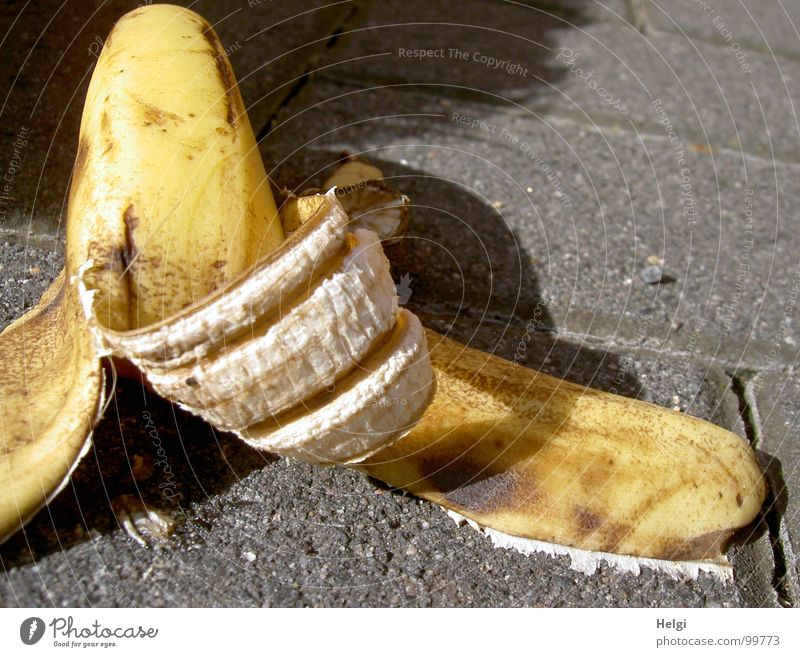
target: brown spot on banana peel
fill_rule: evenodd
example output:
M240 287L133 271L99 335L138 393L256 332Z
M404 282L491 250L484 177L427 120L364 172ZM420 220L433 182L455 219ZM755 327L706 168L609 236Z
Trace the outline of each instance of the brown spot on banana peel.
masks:
M135 302L137 294L132 268L137 257L138 253L134 236L134 231L139 221L135 214L133 205L131 204L126 208L123 219L125 242L123 248L119 251L122 262L122 275L127 292L129 315L129 325L134 327L137 323L137 319L131 316L136 307Z
M575 517L579 531L590 533L599 529L604 523L603 518L599 515L582 506L577 506L575 510Z
M184 120L180 115L173 113L157 107L137 97L133 97L141 107L143 117L146 125L151 125L162 126L166 125L169 121L180 122ZM108 132L109 123L107 123L107 114L104 112L101 118L101 126L105 132Z
M226 119L231 128L235 131L239 117L245 114L240 94L238 92L237 82L222 44L211 26L207 22L202 27L202 35L210 46L210 54L215 62L220 81L225 90L227 111Z
M436 454L434 458L424 458L419 460L419 469L421 476L431 484L450 503L462 509L468 508L486 512L504 508L515 503L520 486L518 473L512 470L495 470L492 465L473 460L468 455L456 455L451 458L445 454ZM528 480L526 484L526 493L530 496L535 495L534 482Z
M82 184L86 172L90 148L88 138L82 136L79 141L78 148L72 174L72 181L69 193L69 204L73 203L73 198L77 196L78 191Z
M663 558L672 560L693 561L704 559L712 560L719 559L734 530L730 529L711 532L686 539L681 539L671 542L666 540L662 547Z
M574 385L469 348L429 331L427 335L439 390L420 422L409 434L368 459L361 467L369 474L453 510L483 525L509 534L587 549L665 559L716 559L733 531L750 523L759 512L765 495L765 484L751 449L741 438L707 422L649 404ZM452 490L453 483L464 482L462 493Z

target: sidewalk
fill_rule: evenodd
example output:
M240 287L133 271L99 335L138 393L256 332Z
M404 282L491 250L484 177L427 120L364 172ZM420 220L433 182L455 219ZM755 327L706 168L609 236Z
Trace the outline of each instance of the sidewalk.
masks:
M123 382L70 486L19 535L1 548L0 605L185 605L792 606L800 604L800 503L800 429L798 425L800 316L800 131L794 99L800 99L800 10L787 4L665 0L464 2L386 1L333 3L241 2L238 9L205 1L192 6L213 23L228 50L272 179L295 191L320 184L343 150L366 155L415 203L406 239L387 250L396 279L411 274L410 308L430 326L510 359L532 319L538 328L526 354L527 365L577 382L679 409L735 431L755 444L776 496L763 522L729 552L737 579L728 585L706 576L680 582L647 569L638 577L603 567L591 577L572 571L567 558L531 557L492 547L488 539L424 501L391 492L353 471L321 468L260 454L194 420L130 382ZM83 98L99 47L116 19L138 3L116 1L79 16L54 16L59 4L44 2L15 20L16 5L1 8L4 64L0 165L14 169L7 200L0 207L0 323L4 326L35 302L62 265L63 217ZM174 521L173 535L144 548L118 527L126 496L141 497Z

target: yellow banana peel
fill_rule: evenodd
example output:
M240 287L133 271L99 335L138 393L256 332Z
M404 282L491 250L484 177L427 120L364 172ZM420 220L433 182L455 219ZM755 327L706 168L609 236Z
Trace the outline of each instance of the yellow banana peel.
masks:
M576 385L467 347L428 330L427 338L437 379L437 393L417 426L406 436L369 458L361 467L375 477L441 505L483 525L508 534L591 550L673 560L719 560L732 531L751 522L760 510L766 488L749 446L738 436L715 425L659 406Z
M407 198L388 192L375 168L351 162L329 183L347 191L347 203L339 204L335 194L291 198L282 210L286 239L230 64L211 26L192 11L163 4L139 8L121 19L106 42L87 95L69 204L66 268L37 306L0 334L2 412L0 466L0 541L9 537L62 487L86 447L104 400L102 358L111 355L131 359L160 392L183 405L194 386L203 386L244 438L255 420L234 402L237 395L257 405L269 430L262 447L290 444L292 450L304 449L303 432L323 431L318 425L305 425L302 412L263 398L274 377L293 375L303 409L347 415L362 394L376 392L410 410L372 411L366 430L394 417L397 425L380 426L389 438L376 447L358 435L348 437L360 455L341 461L501 532L580 548L672 560L720 560L730 535L756 518L767 491L753 453L743 439L709 423L645 403L577 386L463 346L429 330L424 333L429 358L401 349L414 333L416 319L404 310L384 325L380 295L382 256L360 254L378 247L364 231L345 236L338 212L362 213L359 223L395 235L405 226ZM291 316L324 318L312 305L350 271L347 262L363 267L346 285L364 285L363 297L374 297L375 336L360 346L355 332L346 339L352 363L331 370L299 349L285 368L254 366L269 361L268 339ZM338 295L326 300L344 318L363 309L357 296L345 302ZM409 373L393 399L374 374L386 371L386 377ZM224 367L233 361L251 381L244 385ZM232 300L252 313L237 320ZM291 256L299 265L282 269L276 265ZM380 361L381 366L362 371L355 365ZM301 265L309 268L304 277L290 277ZM205 416L200 400L190 409ZM435 384L424 373L429 361Z
M71 472L90 445L92 429L100 417L104 388L103 370L81 310L75 287L69 284L62 272L34 308L6 328L0 335L0 412L0 541L8 537L30 518L65 485Z

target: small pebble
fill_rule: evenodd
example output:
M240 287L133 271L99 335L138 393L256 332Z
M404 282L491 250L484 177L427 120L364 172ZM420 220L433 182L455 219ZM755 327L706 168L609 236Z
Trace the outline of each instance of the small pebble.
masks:
M256 559L256 554L251 551L244 551L242 557L247 561L251 563L255 561Z
M640 273L641 280L647 284L657 284L661 282L663 275L662 267L655 265L650 265L643 268Z

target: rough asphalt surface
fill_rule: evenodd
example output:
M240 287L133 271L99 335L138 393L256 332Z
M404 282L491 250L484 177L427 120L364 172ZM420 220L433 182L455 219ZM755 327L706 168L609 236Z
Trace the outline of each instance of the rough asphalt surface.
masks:
M800 133L794 101L800 94L793 72L800 58L800 12L793 5L714 0L712 15L682 0L503 2L464 0L454 20L450 2L385 2L193 4L214 24L230 55L271 178L292 190L319 185L343 150L366 153L416 204L406 238L387 250L396 278L412 276L410 306L430 326L510 358L533 318L537 334L526 350L527 364L568 379L670 407L716 422L754 443L774 491L760 521L739 536L727 555L735 566L735 582L675 580L646 568L638 578L603 566L591 577L572 571L567 557L528 556L493 547L486 537L451 520L442 510L345 469L325 469L256 452L148 393L136 381L120 381L88 454L64 491L21 532L0 548L0 605L523 606L792 606L798 603L800 429L797 424L800 254ZM0 12L3 63L0 162L5 179L0 200L0 325L5 326L34 304L63 263L63 218L83 99L99 47L116 19L140 3L113 1L58 11L59 3L5 3ZM122 526L144 506L172 525L163 533L151 518L136 536ZM421 49L441 52L421 59L405 53Z

